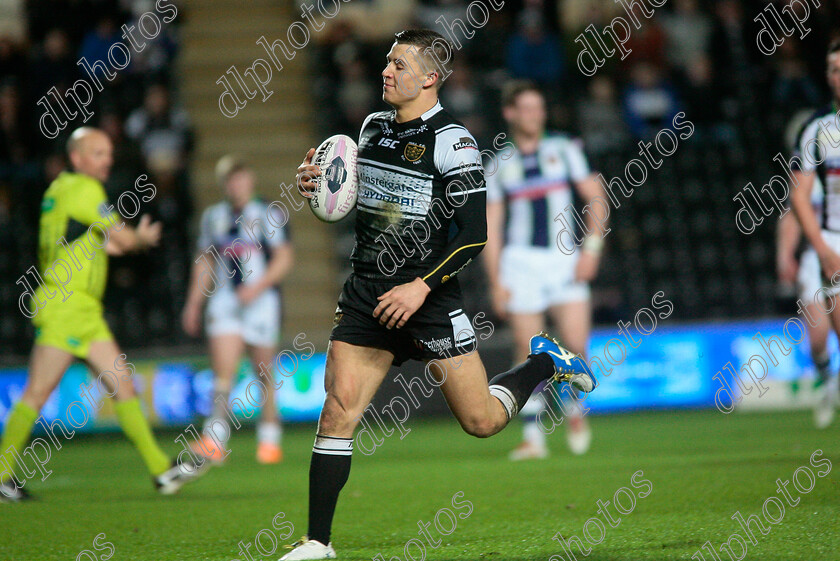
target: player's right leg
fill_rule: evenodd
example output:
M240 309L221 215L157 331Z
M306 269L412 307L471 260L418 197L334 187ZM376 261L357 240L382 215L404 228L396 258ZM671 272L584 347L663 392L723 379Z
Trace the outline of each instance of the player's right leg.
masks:
M230 332L211 335L209 339L209 348L214 379L213 398L211 414L205 419L203 427L203 437L200 445L194 443L193 451L216 464L221 464L229 452L226 445L230 437L232 429L226 420L226 414L235 375L238 369L241 358L245 350L245 342L240 334ZM220 435L217 428L226 427L224 433Z
M320 417L311 459L309 475L309 515L307 536L295 544L293 551L282 557L280 561L328 559L335 558L335 552L330 542L332 522L339 493L349 477L352 456L354 431L365 409L372 399L394 360L394 354L385 350L354 345L338 340L332 340L329 346L325 369L325 382L326 398Z
M549 453L546 441L546 435L539 427L536 421L538 414L548 405L540 394L541 384L528 401L522 408L520 414L523 424L523 440L515 449L510 452L509 458L514 461L546 458ZM545 328L545 320L543 312L533 313L517 313L511 312L509 316L514 338L514 364L522 364L527 358L529 351L530 338L536 333L542 332Z
M259 463L268 464L278 463L282 461L283 455L281 444L282 434L282 427L276 399L275 380L276 375L274 365L276 349L270 346L255 346L249 345L248 350L255 373L259 371L261 363L264 367L262 381L266 389L267 394L261 408L260 418L257 424L257 451L256 458Z
M510 246L503 248L500 263L500 281L510 294L507 309L514 338L514 364L521 364L527 360L531 336L545 330L545 316L549 303L547 298L549 285L556 276L556 271L546 271L546 262L552 263L545 252L537 248ZM526 404L522 408L519 415L522 420L523 440L509 455L510 459L516 461L520 460L545 458L548 454L545 434L536 423L537 417L547 404L540 394L544 384L540 384Z
M812 361L816 370L817 377L814 383L814 389L817 394L817 400L814 407L814 420L816 428L825 428L831 424L834 416L834 403L837 390L833 387L827 340L831 322L827 316L824 299L820 290L822 284L819 260L815 251L810 247L803 252L797 277L800 300L806 303L805 312L809 319L807 328Z
M17 465L16 458L21 458L40 410L60 381L63 375L74 359L71 353L55 347L37 344L32 349L26 386L20 399L12 408L5 421L5 426L0 444L0 469L4 470L0 475L0 502L16 502L29 496L22 488L27 479L33 477L35 473L29 473L24 465ZM23 472L26 478L19 477L18 470Z
M808 325L808 333L810 350L817 376L815 383L815 389L818 395L814 411L814 418L815 426L820 429L828 427L834 418L834 409L837 390L836 381L832 377L830 362L831 357L828 349L827 340L830 327L830 323L824 308L820 305L812 302L806 307L806 311L815 322L814 326Z
M560 296L562 302L551 306L550 313L556 330L563 344L572 352L585 358L591 332L592 314L588 287L582 283L575 283ZM580 455L587 452L591 443L591 430L580 405L580 398L577 392L572 392L563 408L567 422L566 432L568 445L573 454Z

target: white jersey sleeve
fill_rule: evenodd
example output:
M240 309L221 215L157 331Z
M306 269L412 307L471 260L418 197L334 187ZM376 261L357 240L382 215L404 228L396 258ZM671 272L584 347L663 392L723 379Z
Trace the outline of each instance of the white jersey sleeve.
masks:
M474 172L480 172L483 176L483 168L480 154L476 140L463 126L454 124L441 129L436 133L434 162L436 168L443 178L452 179L457 175L464 175ZM485 184L482 180L477 186L474 182L467 186L468 190L464 194L486 190Z
M275 248L284 244L289 241L286 225L288 220L286 213L275 205L270 205L265 207L266 229L266 243L268 247Z
M576 182L586 179L590 174L590 168L583 150L581 141L571 139L566 142L565 151L565 155L569 168L569 176L571 180Z
M504 189L500 179L500 170L504 163L500 161L500 157L497 153L495 156L496 160L495 173L485 173L485 178L487 193L487 199L488 203L493 203L502 201L505 197Z
M803 128L797 140L793 155L801 160L800 169L806 173L811 173L815 171L817 166L817 162L821 162L825 155L819 154L819 142L817 142L817 136L820 124L818 120L814 119Z

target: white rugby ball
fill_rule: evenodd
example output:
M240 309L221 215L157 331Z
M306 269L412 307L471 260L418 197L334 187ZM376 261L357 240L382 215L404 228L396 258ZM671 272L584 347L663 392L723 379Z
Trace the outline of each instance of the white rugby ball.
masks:
M356 142L347 135L339 134L327 139L318 147L311 163L320 167L321 175L315 178L316 188L309 200L311 210L318 219L327 222L336 222L345 217L355 206L358 194L357 157L358 148Z

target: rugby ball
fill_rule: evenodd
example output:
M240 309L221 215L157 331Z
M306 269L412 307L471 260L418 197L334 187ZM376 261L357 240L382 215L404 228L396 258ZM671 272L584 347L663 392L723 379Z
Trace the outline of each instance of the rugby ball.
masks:
M357 164L357 156L358 148L356 142L348 136L339 133L327 139L318 147L312 160L312 164L317 165L321 171L321 175L314 179L316 187L309 201L312 212L319 219L326 222L335 222L340 220L350 213L356 204L358 191Z

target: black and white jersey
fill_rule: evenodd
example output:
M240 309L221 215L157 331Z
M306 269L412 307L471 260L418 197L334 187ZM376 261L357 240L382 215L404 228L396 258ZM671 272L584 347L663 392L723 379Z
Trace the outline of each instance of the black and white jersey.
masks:
M438 103L419 117L404 123L395 122L395 110L368 115L359 136L358 169L359 189L355 232L356 242L351 258L356 275L373 280L408 281L420 276L432 289L453 277L486 244L486 198L483 168L477 143L465 127L451 116Z
M815 181L812 191L812 203L818 211L817 215L822 228L836 232L840 232L840 119L835 119L837 108L828 105L814 113L801 129L797 137L793 156L801 159L801 170L806 173L816 173Z

